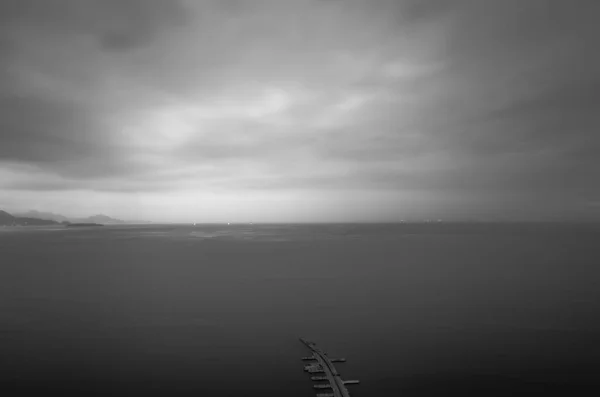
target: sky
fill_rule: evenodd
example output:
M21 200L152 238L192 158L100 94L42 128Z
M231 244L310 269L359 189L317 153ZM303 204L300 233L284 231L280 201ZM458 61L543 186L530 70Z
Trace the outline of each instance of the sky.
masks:
M119 218L171 222L358 222L436 219L451 220L600 220L600 58L596 37L600 37L600 2L593 0L172 0L3 0L0 4L0 209L16 212L36 209L76 217L102 213Z

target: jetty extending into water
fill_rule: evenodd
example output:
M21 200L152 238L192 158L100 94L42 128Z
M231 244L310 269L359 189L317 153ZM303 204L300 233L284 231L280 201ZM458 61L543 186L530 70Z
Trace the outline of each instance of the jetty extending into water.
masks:
M329 358L326 353L316 346L316 344L300 337L300 341L308 347L314 355L302 358L303 361L312 361L303 368L308 373L317 375L319 376L312 376L310 380L317 381L327 381L327 383L316 383L313 387L318 390L322 390L327 391L324 393L318 393L316 397L349 397L350 395L345 385L354 384L358 384L359 380L352 380L342 381L340 375L333 364L335 362L345 362L345 358L333 359Z

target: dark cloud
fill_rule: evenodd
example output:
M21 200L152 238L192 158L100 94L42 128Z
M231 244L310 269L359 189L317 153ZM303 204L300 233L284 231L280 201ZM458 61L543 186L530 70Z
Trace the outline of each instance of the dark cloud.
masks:
M0 6L0 22L4 27L9 29L16 26L20 29L31 29L48 34L69 35L78 34L89 35L95 38L102 47L111 50L120 50L129 49L148 44L163 30L186 23L186 11L179 1L140 0L54 0L50 2L41 0L5 0Z
M151 44L163 30L185 23L185 8L178 2L128 0L122 1L103 0L9 1L0 3L0 14L3 49L0 59L4 68L0 76L0 86L4 88L0 96L0 125L2 141L0 148L0 162L16 162L27 163L68 176L83 177L112 176L137 172L135 165L127 158L128 152L115 141L104 120L109 115L102 103L90 103L97 94L96 80L102 80L106 74L105 65L82 64L81 61L94 56L95 49L124 51ZM79 36L92 38L88 46L69 49L70 40ZM49 56L39 56L39 63L30 60L29 56L44 53ZM44 48L45 43L52 45L55 53ZM61 53L69 54L66 58L59 58ZM42 181L41 186L50 186ZM15 76L24 76L17 80Z
M90 178L132 174L139 171L127 156L126 149L117 144L102 128L98 119L99 115L76 103L55 100L47 101L41 98L29 97L0 97L0 109L2 113L0 128L3 132L0 148L0 162L19 163L34 165L42 169L56 172L67 177Z
M402 21L409 23L419 23L425 20L429 20L454 11L461 8L468 3L469 0L408 0L410 1L397 2L398 12Z
M72 103L60 103L56 101L47 102L42 99L33 97L5 96L0 99L0 108L2 112L0 127L3 132L3 144L0 148L0 158L10 160L21 160L25 162L38 162L42 163L56 161L66 158L82 159L94 153L98 148L98 140L92 135L87 134L88 129L95 127L86 116L85 110Z

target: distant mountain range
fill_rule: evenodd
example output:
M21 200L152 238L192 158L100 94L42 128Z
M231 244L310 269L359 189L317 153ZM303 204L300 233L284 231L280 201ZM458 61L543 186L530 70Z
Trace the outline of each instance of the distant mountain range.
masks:
M0 210L0 226L11 226L42 225L48 225L57 224L60 223L52 220L47 220L35 218L25 217L16 217L12 215L5 211Z
M61 215L48 212L41 212L33 210L23 213L17 213L13 216L20 217L26 217L39 219L46 220L51 220L57 222L73 222L68 218Z
M152 223L145 221L128 221L117 219L104 215L100 214L84 218L70 218L62 215L49 212L44 212L32 210L24 213L19 213L13 215L5 211L0 210L0 225L49 225L63 223L92 223L109 225L114 224L141 223Z

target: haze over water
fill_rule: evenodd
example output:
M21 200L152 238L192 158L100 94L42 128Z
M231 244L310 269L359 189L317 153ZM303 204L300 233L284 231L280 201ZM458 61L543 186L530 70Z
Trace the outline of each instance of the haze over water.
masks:
M506 395L518 396L560 391L563 395L596 395L599 389L596 377L600 362L598 268L600 262L599 229L595 225L519 224L420 224L322 225L185 225L121 226L86 229L16 229L0 232L0 388L16 396L54 391L103 396L141 395L164 396L273 396L308 397L316 394L299 358L309 353L296 339L301 336L314 340L331 355L349 359L337 367L344 378L362 380L350 390L353 396Z

